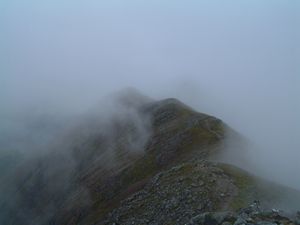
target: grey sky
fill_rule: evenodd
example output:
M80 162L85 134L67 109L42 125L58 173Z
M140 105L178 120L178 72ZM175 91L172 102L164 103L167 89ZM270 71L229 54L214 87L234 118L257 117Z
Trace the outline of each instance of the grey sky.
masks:
M259 144L263 150L253 152L253 158L261 162L263 171L268 175L276 174L275 179L293 186L300 188L299 181L291 180L289 175L300 169L298 161L300 157L300 102L300 2L296 0L272 0L218 1L214 0L200 1L155 0L151 1L135 0L122 1L114 0L99 1L93 0L50 0L41 1L35 0L0 0L0 86L1 116L17 112L41 112L60 113L86 110L108 93L129 86L134 86L152 97L177 97L201 111L217 116L253 141Z

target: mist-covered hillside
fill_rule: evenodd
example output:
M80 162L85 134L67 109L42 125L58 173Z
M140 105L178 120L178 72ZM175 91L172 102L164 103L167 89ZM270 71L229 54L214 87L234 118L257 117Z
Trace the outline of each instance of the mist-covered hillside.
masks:
M214 0L153 0L149 1L127 0L76 1L72 0L1 0L0 7L0 225L68 225L135 224L168 225L289 224L300 224L299 203L300 180L298 175L300 152L300 0L263 0L234 1Z
M221 152L225 151L226 141L234 131L219 119L196 111L176 99L153 100L135 91L131 90L118 93L111 98L105 108L96 108L88 113L77 118L74 123L49 142L46 149L41 149L41 153L25 159L7 175L1 191L1 219L3 224L103 224L130 224L134 223L141 224L177 224L186 223L195 215L203 212L223 210L233 211L259 200L264 207L276 207L293 210L299 207L300 193L295 190L266 181L228 164L209 162L213 159L217 159ZM10 168L9 164L2 164L4 168ZM236 135L242 140L242 136Z

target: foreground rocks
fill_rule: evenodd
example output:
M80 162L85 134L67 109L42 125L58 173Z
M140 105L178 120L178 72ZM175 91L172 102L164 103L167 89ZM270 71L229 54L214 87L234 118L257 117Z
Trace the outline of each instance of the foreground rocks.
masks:
M109 213L104 220L98 222L97 225L107 225L111 224L128 225L137 224L158 225L162 224L179 225L185 224L190 225L204 225L233 224L237 225L248 224L259 224L263 225L280 224L298 224L296 216L292 218L280 211L276 210L261 210L267 203L273 205L270 199L274 196L270 188L276 188L274 184L266 183L262 184L256 178L237 168L225 164L208 162L203 160L180 164L170 169L159 173L140 191L121 202L120 206ZM261 205L259 201L255 199L260 199ZM243 208L248 205L249 207Z
M189 222L184 223L177 221L173 223L165 223L162 221L159 222L146 219L135 222L135 218L131 218L131 221L128 223L117 222L109 223L115 225L128 224L151 225L167 224L180 225L184 224L187 225L300 225L300 217L299 212L296 214L288 214L282 211L274 209L261 209L258 202L255 202L248 207L247 207L234 212L228 211L212 212L208 212L202 213L191 218ZM177 216L186 217L187 214L181 214Z
M188 225L255 225L253 224L260 225L281 225L279 224L286 225L284 224L293 225L299 225L299 215L289 215L285 212L274 209L270 210L264 210L260 209L259 205L256 201L248 207L241 209L236 212L207 212L196 216L192 218Z
M108 216L104 224L118 223L122 224L175 224L173 223L185 224L189 222L190 218L202 212L226 208L233 198L238 195L238 190L229 176L219 167L210 162L203 161L192 163L186 163L176 166L166 171L158 173L147 185L143 190L136 193L122 202L120 207L112 211Z

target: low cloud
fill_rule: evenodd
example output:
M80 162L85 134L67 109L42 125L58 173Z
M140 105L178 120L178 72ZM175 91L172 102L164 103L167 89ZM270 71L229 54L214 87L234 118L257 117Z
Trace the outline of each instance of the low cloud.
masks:
M156 99L168 97L176 97L198 110L218 117L243 136L251 143L246 155L236 146L229 149L225 159L243 167L240 158L246 158L248 164L247 169L254 173L293 187L300 189L300 181L293 175L300 169L298 161L300 157L299 144L300 125L299 86L299 3L295 1L253 1L249 2L197 1L160 1L142 2L131 0L125 3L120 1L53 1L37 2L32 0L24 2L17 0L6 0L0 10L0 30L1 34L0 57L2 61L0 83L0 115L1 125L0 146L2 152L13 151L22 152L25 156L47 149L64 130L69 128L79 118L98 104L98 113L94 114L104 128L112 119L133 120L141 143L136 142L137 137L128 135L128 142L136 152L147 138L144 121L138 114L130 109L124 112L121 108L110 108L107 100L99 103L99 99L105 99L109 94L129 86L137 88L147 95ZM97 126L92 119L90 127Z

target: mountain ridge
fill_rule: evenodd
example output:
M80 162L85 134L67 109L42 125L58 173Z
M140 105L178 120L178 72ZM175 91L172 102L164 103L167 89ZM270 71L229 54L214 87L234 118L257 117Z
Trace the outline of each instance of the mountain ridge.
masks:
M52 224L111 224L115 223L128 224L161 224L165 218L170 224L187 223L195 214L204 212L208 210L235 210L241 207L245 207L253 201L261 197L262 202L268 199L263 197L267 192L256 183L257 179L253 176L227 164L208 162L209 158L217 152L222 150L223 142L226 138L226 132L231 129L219 119L209 115L198 112L176 99L172 98L156 101L140 96L132 97L136 92L130 92L129 96L124 96L117 98L116 107L108 110L109 114L104 116L95 113L87 124L84 119L78 127L67 134L64 145L58 145L55 150L37 159L32 160L28 166L20 168L14 181L17 186L15 204L8 208L5 204L1 208L6 210L6 224ZM172 216L169 211L159 210L164 213L157 217L153 204L169 207L170 196L188 196L184 205L177 205L179 218ZM141 213L148 220L153 222L142 222L137 215L137 211L150 212L148 216ZM124 211L127 207L136 208L131 215L127 209L128 220L124 220ZM148 191L140 196L139 204L134 204L136 195ZM220 192L221 187L228 188L227 193ZM198 177L199 173L206 174L204 178ZM199 189L195 192L191 191L196 185ZM286 190L286 188L278 186L278 190ZM160 180L167 179L162 183L154 183ZM138 103L132 102L131 99L138 99ZM203 205L206 201L207 205L202 208L198 205ZM225 206L219 207L222 200ZM273 197L277 198L279 194L275 193ZM161 192L161 197L154 201ZM116 219L123 216L123 220ZM268 190L268 185L263 186Z

